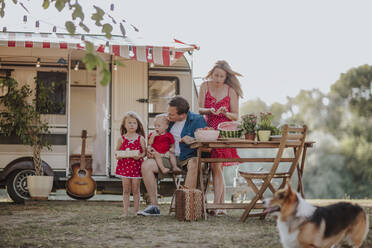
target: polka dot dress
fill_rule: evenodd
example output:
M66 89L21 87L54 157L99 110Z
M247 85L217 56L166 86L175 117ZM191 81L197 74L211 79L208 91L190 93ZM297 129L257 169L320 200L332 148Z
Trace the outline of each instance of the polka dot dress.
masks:
M205 108L213 108L217 110L221 107L226 107L229 113L231 111L230 106L230 98L229 94L230 90L230 86L228 89L228 94L224 98L219 101L216 100L210 93L209 89L209 85L207 83L208 89L208 90L205 97ZM238 156L237 151L235 148L218 148L212 150L211 155L212 158L239 158L239 154ZM232 121L224 115L222 114L217 115L209 114L206 117L207 126L211 127L217 130L218 124L222 122ZM238 164L237 162L223 162L223 166L230 166Z
M138 178L138 179L142 178L141 169L142 164L143 162L143 158L136 160L132 158L123 158L119 160L117 165L115 174L119 177L130 178ZM128 147L130 150L139 150L140 153L143 153L142 148L140 142L141 137L139 134L137 139L131 140L128 139L123 136L122 135L123 142L120 148L120 150L121 150L125 151Z

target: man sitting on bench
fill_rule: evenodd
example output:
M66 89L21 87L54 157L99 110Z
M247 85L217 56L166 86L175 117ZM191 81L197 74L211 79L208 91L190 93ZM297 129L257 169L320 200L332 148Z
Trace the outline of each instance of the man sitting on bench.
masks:
M170 122L169 131L174 137L175 143L175 153L177 160L177 166L181 168L187 165L187 171L185 183L185 186L189 188L196 188L197 182L198 170L197 166L196 149L191 149L188 144L189 144L193 141L194 133L198 128L204 128L206 125L205 119L201 115L194 113L189 110L189 104L186 99L180 96L175 96L168 102L168 117ZM157 216L161 214L158 206L157 193L157 186L155 174L159 173L159 169L151 152L148 148L148 159L143 162L141 171L142 173L143 179L151 204L144 210L137 213L138 215L151 216Z

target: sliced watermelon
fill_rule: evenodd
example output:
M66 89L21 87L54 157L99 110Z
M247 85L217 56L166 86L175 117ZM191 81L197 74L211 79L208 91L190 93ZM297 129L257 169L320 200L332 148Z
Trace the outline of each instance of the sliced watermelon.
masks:
M232 122L223 122L218 125L218 129L222 131L236 131L240 129L240 123L238 122L234 122L230 121Z

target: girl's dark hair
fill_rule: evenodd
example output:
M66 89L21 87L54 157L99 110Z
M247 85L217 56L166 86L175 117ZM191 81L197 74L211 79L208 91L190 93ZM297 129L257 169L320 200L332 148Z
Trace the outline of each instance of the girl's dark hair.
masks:
M177 114L179 115L183 114L187 114L189 110L190 107L188 101L183 97L178 95L178 96L173 97L169 102L169 106L176 107L177 109Z
M127 112L124 117L120 127L120 131L121 135L123 135L127 133L127 131L125 127L125 122L128 117L130 117L136 119L138 126L136 132L138 134L144 137L145 137L145 134L142 122L140 117L137 113L130 111L131 112Z

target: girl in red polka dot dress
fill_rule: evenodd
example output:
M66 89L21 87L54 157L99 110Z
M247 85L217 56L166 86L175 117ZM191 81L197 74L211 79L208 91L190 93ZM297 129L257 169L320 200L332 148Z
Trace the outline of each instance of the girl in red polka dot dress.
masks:
M205 116L207 122L207 126L217 129L218 124L222 122L235 121L239 119L239 97L243 97L243 94L240 83L237 76L242 76L238 73L233 71L230 66L226 61L221 60L216 62L215 66L209 72L206 77L207 81L202 84L200 88L199 99L199 112ZM211 167L213 180L214 192L214 203L224 203L224 192L223 167L232 165L237 163L225 162L223 163L213 163ZM236 149L222 148L220 149L213 149L211 153L211 157L216 158L239 158ZM212 214L224 214L225 212L221 210L218 210Z
M130 201L130 193L132 192L134 203L134 213L137 213L139 209L140 197L140 181L142 177L141 172L141 166L143 162L143 159L146 153L146 146L144 129L139 116L134 112L127 112L124 117L120 128L121 136L118 140L116 151L131 151L138 150L137 155L129 157L128 156L122 157L116 155L118 162L115 173L117 176L122 178L123 194L123 206L124 210L122 216L128 216L128 212Z

